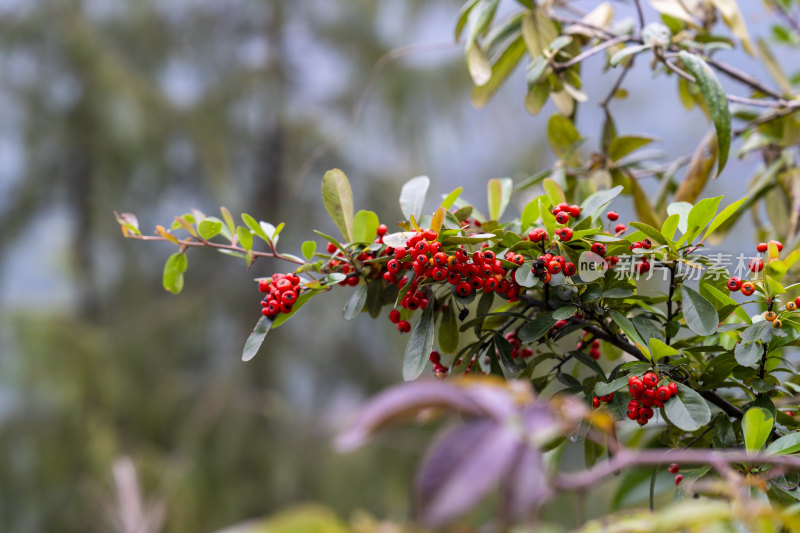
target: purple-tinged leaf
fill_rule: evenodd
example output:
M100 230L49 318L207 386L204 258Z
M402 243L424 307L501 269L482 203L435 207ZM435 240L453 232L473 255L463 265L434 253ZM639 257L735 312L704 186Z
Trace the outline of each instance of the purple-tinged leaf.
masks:
M512 521L518 521L525 518L536 510L544 501L548 499L551 493L541 451L537 449L523 445L518 450L508 477L505 481L503 487L503 510L507 518Z
M439 526L466 512L506 477L520 448L525 445L521 440L519 431L508 424L483 418L449 430L434 446L419 470L415 485L416 513L421 523L433 527Z

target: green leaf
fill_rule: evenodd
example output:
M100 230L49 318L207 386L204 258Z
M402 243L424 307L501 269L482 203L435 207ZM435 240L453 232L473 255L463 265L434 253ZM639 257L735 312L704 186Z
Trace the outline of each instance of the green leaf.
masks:
M329 215L342 234L346 241L352 241L353 212L353 199L351 187L349 181L344 173L338 169L333 169L326 172L322 181L322 196L325 207Z
M494 342L495 348L500 356L501 361L506 370L511 373L516 373L522 371L526 366L525 361L520 357L515 359L512 355L513 351L513 345L501 335L496 335L494 338Z
M552 149L555 155L560 159L564 159L572 152L573 146L581 140L580 134L572 122L572 121L560 114L555 114L548 120L548 138Z
M747 344L737 344L734 348L734 355L737 363L742 366L749 367L755 367L760 360L762 355L762 349L761 345L754 342Z
M649 237L655 241L660 244L667 245L668 241L666 237L657 229L647 224L639 222L631 222L629 225L643 232Z
M457 21L455 29L455 41L459 40L462 32L467 22L469 16L474 7L481 1L479 0L470 0L464 4L459 11L457 18Z
M200 222L198 225L198 232L201 238L208 240L219 234L222 230L223 225L221 221L212 217L208 217Z
M272 327L277 328L294 316L311 298L320 291L308 290L300 294L297 300L293 305L290 313L280 313L273 321ZM324 286L332 285L344 279L345 279L343 274L339 274L340 277L330 274L331 278Z
M538 284L539 279L532 271L533 262L527 261L516 270L515 279L518 284L523 287L530 288Z
M698 393L686 385L682 385L679 389L679 394L666 401L662 409L662 413L669 422L682 430L691 432L699 429L710 422L711 417L711 413L707 403Z
M610 66L614 67L616 66L627 57L631 56L643 51L651 48L651 45L647 44L643 44L639 45L634 45L626 47L612 55L609 61Z
M679 355L679 351L656 338L650 338L650 342L649 345L651 353L654 360L657 360L667 356L672 356Z
M418 176L410 180L403 185L399 200L401 210L406 220L410 220L412 216L418 221L421 217L426 196L430 181L427 176Z
M368 288L367 284L360 284L348 300L344 308L343 313L345 320L350 320L356 317L364 307L367 297Z
M680 217L677 213L672 215L668 216L661 228L661 234L670 241L674 239L674 236L679 224Z
M689 329L698 335L710 335L714 333L718 327L719 321L718 313L712 304L698 292L691 288L685 285L681 285L681 292L684 318Z
M739 208L748 198L744 197L728 206L714 218L704 236L703 239L704 240L732 216L736 213Z
M533 226L540 217L539 206L539 199L544 197L539 196L533 199L526 205L521 214L521 231L524 232L528 230L532 226Z
M378 215L371 211L360 210L354 217L352 228L352 238L353 242L362 242L369 243L373 242L376 237L376 232L379 225Z
M779 455L792 454L800 451L800 432L795 432L783 436L775 440L766 448L765 453L769 455Z
M165 264L162 280L164 289L174 294L180 293L183 287L184 281L183 273L186 271L188 264L187 255L183 252L176 252L169 257Z
M610 141L608 154L610 159L613 161L619 160L633 152L653 142L653 138L638 136L620 136Z
M459 342L459 330L453 304L452 302L446 306L442 312L442 316L439 328L438 342L441 350L445 353L453 353L458 350Z
M581 219L587 218L594 215L599 211L603 209L622 192L624 188L621 184L611 189L597 192L585 199L581 205Z
M577 310L576 306L569 304L558 308L552 312L553 318L557 319L567 319L573 316Z
M520 328L518 336L522 343L528 343L537 340L545 335L552 328L556 321L549 312L536 317L535 319L525 324Z
M668 215L679 215L679 220L677 226L681 233L685 234L687 231L689 226L688 219L688 215L694 206L690 203L686 202L673 202L667 206L667 211Z
M559 184L551 178L545 178L542 183L544 190L552 205L556 205L560 203L566 203L565 193Z
M615 310L610 310L609 314L612 319L620 328L632 342L646 347L645 341L641 337L631 321L623 314Z
M458 187L449 193L443 200L440 207L444 207L448 211L459 197L463 190L463 187Z
M429 305L424 309L420 318L411 332L409 341L404 354L402 371L404 381L412 381L417 379L422 373L433 345L434 337L434 323L433 312L434 306L432 300Z
M722 199L722 195L717 197L703 199L696 203L689 212L687 219L689 228L696 226L702 229L713 219L717 211L719 204Z
M744 415L742 422L742 426L745 442L745 448L748 453L755 453L761 450L768 438L772 430L774 423L774 419L771 413L766 409L759 407L751 407Z
M242 213L241 218L250 229L252 233L258 236L266 242L271 242L271 237L267 235L261 225L250 215L246 213ZM249 246L244 248L249 249Z
M255 356L262 344L272 324L272 320L262 315L246 341L242 354L242 361L246 362L251 360Z
M477 85L473 89L471 97L473 105L477 108L483 107L509 76L526 52L526 46L520 33L506 48L491 67L491 74L486 83Z
M712 434L712 444L715 449L722 449L733 448L737 447L737 438L732 424L728 416L725 415L716 417Z
M543 199L539 199L539 204L540 216L547 232L548 236L548 240L552 242L555 230L556 224L555 217L550 210L546 209Z
M741 332L742 343L750 343L758 340L763 343L767 343L773 338L773 329L770 321L762 320L756 322Z
M239 242L244 249L248 251L252 249L253 241L253 234L251 230L247 228L239 225L236 229L236 235Z
M700 57L685 51L680 51L679 56L687 71L694 76L698 87L708 109L715 127L718 147L718 163L717 176L721 173L726 164L729 152L732 132L731 123L731 116L726 95L720 83L712 69Z
M513 187L513 181L509 178L503 178L501 179L495 178L490 180L487 187L488 192L489 216L491 220L499 220L506 208L510 200Z
M610 383L598 382L595 384L594 391L595 395L600 396L606 395L628 387L628 375L614 379Z
M311 260L314 255L316 251L317 245L316 241L306 241L302 243L301 251L306 260Z

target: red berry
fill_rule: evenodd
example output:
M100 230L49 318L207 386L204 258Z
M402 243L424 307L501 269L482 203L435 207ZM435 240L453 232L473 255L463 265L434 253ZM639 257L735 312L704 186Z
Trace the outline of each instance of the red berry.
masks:
M436 267L432 269L431 277L435 280L438 281L444 281L448 275L447 270L441 267Z
M759 258L755 258L750 261L748 266L750 270L751 271L755 273L759 272L763 270L764 264L763 260Z
M748 296L752 295L755 291L756 290L756 286L751 282L748 281L743 283L741 289L742 293L746 296Z
M630 245L630 250L633 251L638 248L643 248L643 246L642 242L638 241L634 242Z
M287 314L291 312L293 304L289 302L282 300L280 303L280 309L281 313Z
M658 378L655 373L651 372L646 372L642 377L642 381L646 388L655 388L658 382Z
M620 223L616 225L614 229L615 233L620 233L625 232L627 228L626 227L624 224Z
M429 241L433 241L437 238L438 234L432 230L428 229L423 232L423 236L425 240Z
M420 241L414 245L414 248L420 255L424 255L430 252L430 245L428 242L424 241Z
M490 292L494 291L497 287L498 286L498 282L496 278L494 277L487 277L484 283L483 290L486 292Z
M581 212L581 208L577 205L570 205L568 210L571 217L576 218L580 216Z
M591 251L596 254L600 256L604 256L606 252L606 246L600 243L593 243L591 247Z
M643 261L639 262L635 265L635 269L637 273L641 274L650 271L651 267L650 263L645 260L641 260Z
M576 274L577 270L575 264L571 262L566 262L563 268L563 273L567 276L573 276Z
M768 249L768 244L762 242L757 245L757 251L761 253L763 253L767 251Z
M772 240L769 242L772 243L776 244L777 248L779 252L783 250L783 245L780 241Z
M634 381L629 379L629 391L631 395L637 398L641 396L644 389L644 385L641 379L634 376L635 377Z
M645 249L650 249L652 246L652 242L648 239L644 239L642 242L642 247Z
M547 271L551 274L556 274L560 272L561 270L561 266L560 262L553 260L554 261L550 261L547 265Z
M431 351L429 358L430 362L436 364L440 363L441 357L439 352L437 351Z
M683 475L679 474L675 476L675 485L677 486L681 483L683 479Z
M455 291L457 295L461 297L465 297L469 295L472 291L472 286L465 281L462 281L457 284Z
M573 235L573 231L571 228L565 227L557 231L557 233L561 241L565 242L569 241L572 237Z
M562 202L563 203L559 203L557 206L558 211L568 211L570 206L569 205L569 204Z
M795 303L798 308L800 308L800 296L799 296L795 299Z
M388 231L388 227L384 224L380 224L377 229L376 232L377 236L381 237L385 235Z
M565 211L564 211L557 213L556 217L556 221L560 224L566 224L569 220L569 213Z
M734 276L729 279L727 283L727 287L731 292L735 292L741 289L743 283L741 279L737 277Z
M670 390L671 396L677 396L678 394L678 387L677 383L671 382L670 382L668 386L669 390Z
M615 221L618 220L619 216L620 215L616 212L614 211L610 211L606 214L607 218L611 221Z
M490 250L486 250L482 252L483 260L489 262L494 262L496 259L496 253Z
M656 389L656 396L657 400L663 402L667 400L671 397L671 392L668 386L661 386Z
M600 399L597 397L593 397L592 399L592 403L594 408L598 408L600 404Z
M271 280L266 279L263 279L259 280L259 285L258 287L260 292L265 293L269 291L270 281Z
M389 313L389 321L395 324L399 323L400 319L400 314L399 310L395 309L392 309Z
M404 320L397 323L397 329L402 333L406 333L410 331L411 330L411 326L409 322Z
M594 348L591 348L589 356L596 360L600 358L601 354L600 351Z
M671 463L668 468L668 472L672 474L677 474L679 471L679 465L675 463Z

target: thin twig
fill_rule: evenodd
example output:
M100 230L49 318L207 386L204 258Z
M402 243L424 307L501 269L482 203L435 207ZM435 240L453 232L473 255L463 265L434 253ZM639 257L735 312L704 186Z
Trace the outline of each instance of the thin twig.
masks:
M245 254L249 251L239 246L222 244L206 240L196 241L188 239L178 239L177 243L181 248L202 247L207 247L217 249L234 251ZM283 255L276 251L268 252L251 251L254 258L263 257L267 257L279 259L298 264L306 264L306 262L299 259ZM128 235L127 238L145 241L152 241L175 242L167 238L159 236L137 235Z
M644 14L641 5L640 0L634 0L634 2L637 12L640 29L644 29L645 23Z
M631 36L625 35L618 36L603 42L586 50L580 54L565 62L554 62L552 65L555 71L559 72L565 70L591 56L615 45L629 41L633 39Z

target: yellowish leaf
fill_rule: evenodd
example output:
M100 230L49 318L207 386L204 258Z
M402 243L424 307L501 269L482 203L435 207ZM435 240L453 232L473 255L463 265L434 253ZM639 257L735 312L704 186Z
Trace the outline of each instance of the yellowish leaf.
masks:
M694 204L700 195L706 184L710 176L717 157L717 146L715 130L711 129L698 146L692 157L688 167L686 176L676 192L674 198L674 202L688 202Z
M752 56L756 55L752 42L750 39L745 22L738 5L737 0L709 0L719 11L725 23L736 37L740 40L745 51Z

